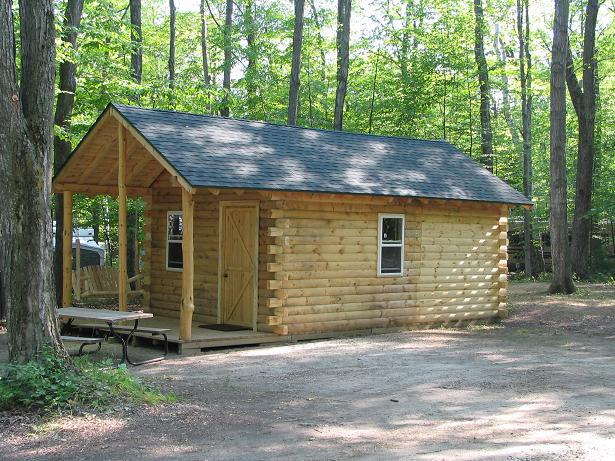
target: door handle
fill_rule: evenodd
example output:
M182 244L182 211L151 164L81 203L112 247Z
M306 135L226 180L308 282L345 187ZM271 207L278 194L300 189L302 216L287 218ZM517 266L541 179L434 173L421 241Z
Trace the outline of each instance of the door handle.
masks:
M224 278L228 278L228 274L229 276L228 272L225 272L223 275Z

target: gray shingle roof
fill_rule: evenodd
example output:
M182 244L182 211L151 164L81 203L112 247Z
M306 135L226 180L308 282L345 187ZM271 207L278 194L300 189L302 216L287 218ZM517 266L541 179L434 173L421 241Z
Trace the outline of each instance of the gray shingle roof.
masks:
M468 200L514 204L531 204L528 199L445 141L431 141L304 128L266 123L160 110L146 109L114 104L119 113L141 133L193 187L234 188L402 196Z

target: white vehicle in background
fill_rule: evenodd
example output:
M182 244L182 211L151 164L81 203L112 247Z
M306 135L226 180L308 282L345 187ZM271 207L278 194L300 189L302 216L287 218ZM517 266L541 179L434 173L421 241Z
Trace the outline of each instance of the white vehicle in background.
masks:
M73 266L75 265L76 257L77 240L79 241L80 251L80 267L95 266L103 266L105 262L105 249L94 240L94 228L78 228L73 230L72 244L73 254ZM55 235L55 221L52 227Z

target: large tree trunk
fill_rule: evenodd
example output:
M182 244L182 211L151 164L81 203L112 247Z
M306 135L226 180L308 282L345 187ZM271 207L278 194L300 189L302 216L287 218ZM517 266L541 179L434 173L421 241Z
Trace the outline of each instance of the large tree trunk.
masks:
M566 140L566 63L568 48L568 32L567 28L569 11L569 0L555 0L554 38L553 39L550 87L550 162L551 174L550 197L550 229L552 264L553 268L552 281L548 291L552 293L571 293L575 291L575 287L571 275L569 260L567 216Z
M488 69L484 51L484 14L481 0L474 0L475 30L475 47L474 45L475 59L477 64L480 94L480 111L481 133L481 161L489 171L493 171L493 137L491 124L490 101L490 89Z
M174 0L169 0L170 16L170 26L169 49L168 69L169 73L169 86L172 93L175 86L175 48L176 26L176 9ZM172 94L171 93L171 100L173 100Z
M351 0L338 0L338 8L337 31L336 41L337 47L337 85L334 114L334 129L338 130L342 130L343 124L343 115L347 86L349 63L350 20L351 14Z
M533 195L532 184L532 150L531 131L532 109L531 78L531 56L529 52L529 25L528 0L517 0L517 31L519 43L519 67L521 91L522 126L523 154L523 194L531 200ZM526 276L532 276L534 272L533 261L532 210L524 209L524 260L525 266L524 271ZM525 14L525 26L524 23L524 12Z
M591 225L591 219L588 215L591 210L591 203L593 183L595 121L596 117L596 76L595 41L597 17L599 6L598 0L588 0L586 8L586 14L584 30L582 88L579 84L574 69L571 50L568 49L567 57L566 80L569 92L578 120L578 146L575 205L572 229L571 255L572 271L582 278L588 277L589 268Z
M132 75L136 82L140 84L142 80L142 30L141 7L141 0L130 0L129 3L130 11L131 33L132 50L131 55L131 69Z
M227 117L230 115L229 100L231 85L232 55L232 28L233 6L233 0L226 0L226 6L225 23L223 32L224 38L224 52L223 75L223 96L220 109L220 115Z
M247 47L247 59L248 61L245 78L246 82L247 100L248 114L252 117L257 117L256 108L258 104L257 91L257 63L256 36L256 28L254 20L254 0L246 0L244 8L244 24Z
M321 82L324 87L325 91L322 104L324 112L324 118L328 124L329 119L330 103L329 105L328 91L329 87L327 75L326 50L323 35L323 26L317 10L315 4L314 0L308 0L312 15L313 20L317 30L317 46L320 56L320 74Z
M519 128L513 117L510 100L510 87L507 70L506 72L507 55L505 49L505 45L502 39L499 23L495 26L494 49L498 62L498 66L502 68L502 110L511 138L513 146L517 154L521 157L522 151L522 145L519 136Z
M293 39L293 48L292 63L290 79L289 99L288 110L288 124L292 125L296 125L297 121L299 105L300 76L301 62L301 55L303 35L304 13L304 8L305 0L294 0L295 13Z
M70 128L71 118L74 105L76 86L76 64L69 60L64 60L59 67L59 89L54 120L55 125L64 132L64 136L54 135L54 171L58 171L68 158L72 150L70 141L64 138ZM54 261L55 289L57 306L61 305L63 278L62 262L63 248L63 233L64 227L63 218L63 195L59 193L55 195L56 213L56 223ZM64 16L62 40L70 46L73 50L77 50L77 32L81 21L83 6L83 0L68 0Z
M210 89L211 81L211 77L209 71L209 61L207 41L208 31L205 8L205 0L201 0L200 4L201 26L201 50L203 73L203 79L208 101L208 110L211 114L211 93Z
M8 0L0 3L0 121L0 189L3 193L0 211L0 281L3 303L8 309L9 356L12 361L23 362L35 358L46 344L63 354L64 350L60 340L55 311L53 272L51 205L51 188L55 55L54 13L52 0L32 0L19 2L20 41L20 88L18 88L16 72L15 37L13 26L12 2Z

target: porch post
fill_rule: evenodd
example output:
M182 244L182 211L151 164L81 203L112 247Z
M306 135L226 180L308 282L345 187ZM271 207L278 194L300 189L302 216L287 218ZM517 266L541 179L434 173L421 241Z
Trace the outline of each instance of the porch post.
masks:
M182 303L180 309L180 339L185 340L189 340L191 336L192 319L194 308L193 286L194 280L194 259L193 226L194 198L193 194L184 188L182 188L182 254L183 260L182 283Z
M127 246L127 209L126 186L126 131L122 124L118 122L118 149L119 153L118 168L118 201L119 219L118 232L119 248L118 252L119 270L118 276L119 306L119 311L127 311L128 297Z
M73 201L72 192L68 191L64 191L62 195L63 199L63 254L62 260L63 262L63 276L62 299L62 306L65 307L71 306L72 302L72 233L73 229L72 216L72 211Z

